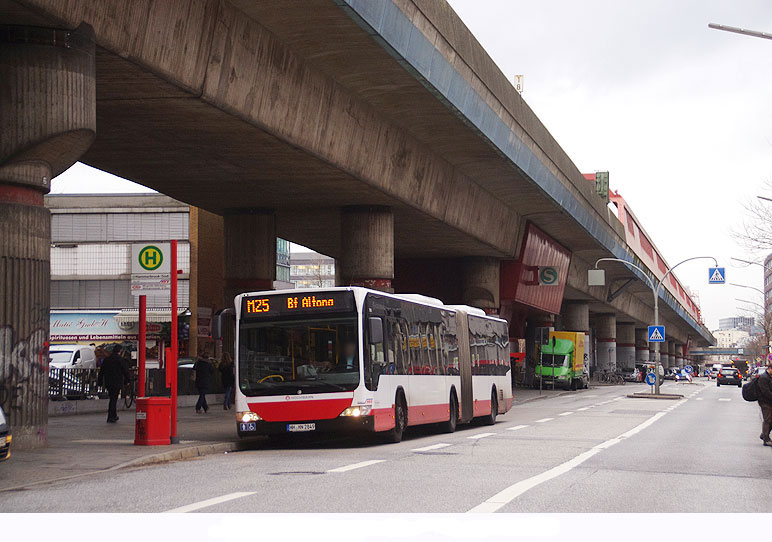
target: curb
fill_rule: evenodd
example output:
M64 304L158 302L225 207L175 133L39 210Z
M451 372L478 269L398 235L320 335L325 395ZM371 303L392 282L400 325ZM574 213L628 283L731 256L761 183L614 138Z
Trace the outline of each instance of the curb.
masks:
M627 398L655 399L662 400L676 400L683 399L685 396L678 394L659 394L657 395L649 393L641 393L639 394L631 394L627 395Z
M216 454L242 450L247 448L246 442L220 442L187 447L154 454L149 454L120 464L104 470L109 471L151 465Z

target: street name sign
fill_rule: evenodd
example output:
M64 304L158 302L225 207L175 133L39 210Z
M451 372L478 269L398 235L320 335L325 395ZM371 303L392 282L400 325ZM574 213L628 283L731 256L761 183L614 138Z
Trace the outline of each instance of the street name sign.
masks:
M131 264L131 284L130 289L132 295L147 295L154 296L167 294L171 288L170 243L133 243L132 247Z
M659 326L648 326L648 342L665 342L665 326L661 325Z
M725 284L725 267L709 267L709 284Z

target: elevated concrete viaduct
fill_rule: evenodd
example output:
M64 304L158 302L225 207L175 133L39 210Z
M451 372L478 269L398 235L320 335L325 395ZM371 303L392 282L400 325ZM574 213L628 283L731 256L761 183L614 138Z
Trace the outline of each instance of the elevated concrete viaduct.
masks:
M643 326L651 320L652 298L640 275L621 265L609 265L609 286L588 288L585 271L601 256L638 261L627 242L624 228L446 2L435 0L134 0L0 0L0 22L6 29L35 27L73 29L86 22L94 31L95 100L88 85L71 87L69 98L95 104L95 120L86 128L96 139L69 152L51 168L53 176L84 152L83 161L224 217L225 297L241 290L266 287L274 277L270 259L275 234L338 258L344 283L438 295L450 302L468 302L510 318L513 337L525 338L528 323L552 321L563 303L586 305L587 315L611 314L617 323ZM670 338L682 344L708 344L713 338L681 301L664 291L660 305ZM63 97L42 105L24 102L37 116L55 118L68 103ZM539 268L554 263L559 270L559 288L540 290ZM20 179L0 177L0 184L18 186ZM46 243L46 217L42 217L39 239ZM25 91L33 95L44 82L35 80ZM11 159L0 153L0 172Z

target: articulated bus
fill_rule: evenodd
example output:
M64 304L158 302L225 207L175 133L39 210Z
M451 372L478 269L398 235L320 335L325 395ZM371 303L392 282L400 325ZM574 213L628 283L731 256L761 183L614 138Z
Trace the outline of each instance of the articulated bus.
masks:
M360 430L381 433L386 441L399 442L408 426L440 423L444 431L453 432L458 424L477 418L490 424L511 408L513 398L510 373L508 323L473 307L444 305L439 300L417 295L394 295L358 287L273 291L241 294L235 298L236 324L236 392L237 428L239 436L287 434L301 432L348 431Z

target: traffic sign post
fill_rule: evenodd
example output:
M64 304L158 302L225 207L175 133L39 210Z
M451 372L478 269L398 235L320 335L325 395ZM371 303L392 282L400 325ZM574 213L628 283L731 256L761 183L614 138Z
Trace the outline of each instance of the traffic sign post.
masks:
M131 286L130 288L132 295L148 295L152 296L167 295L171 287L171 260L170 255L171 247L170 243L133 243L132 247Z
M665 343L665 326L659 325L648 326L648 342L653 343Z
M691 365L687 365L684 369L688 374L692 374L694 370L692 366Z
M726 280L725 267L709 267L709 284L725 284Z
M656 373L651 372L646 375L646 376L645 380L647 384L651 386L651 391L653 395L654 392L654 387L656 384L658 380L657 375L654 374Z

